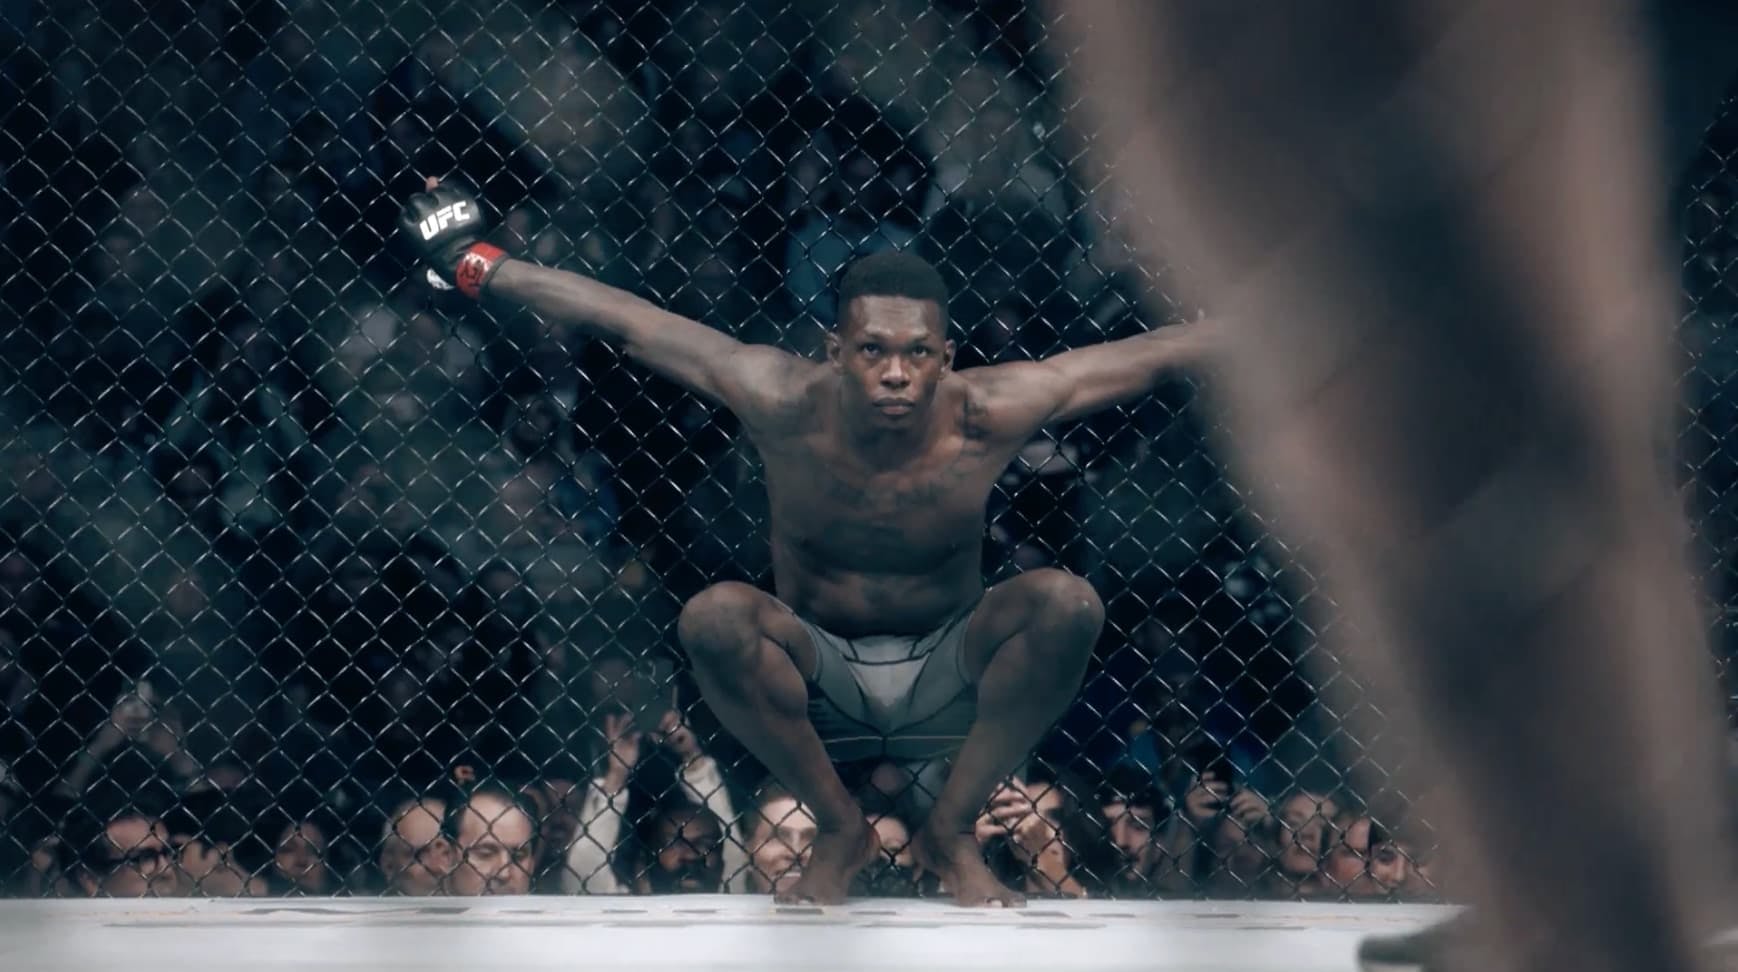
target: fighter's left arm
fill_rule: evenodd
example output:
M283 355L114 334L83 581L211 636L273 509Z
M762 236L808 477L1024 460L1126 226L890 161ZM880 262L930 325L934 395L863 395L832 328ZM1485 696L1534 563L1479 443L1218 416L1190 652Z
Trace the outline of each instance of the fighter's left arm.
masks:
M1035 428L1073 420L1150 394L1165 378L1180 370L1209 366L1216 357L1221 343L1218 326L1209 320L1167 326L1135 336L1074 349L1041 360L1000 365L984 370L995 373L1000 399L1019 399L1018 407L1003 411L1016 415Z

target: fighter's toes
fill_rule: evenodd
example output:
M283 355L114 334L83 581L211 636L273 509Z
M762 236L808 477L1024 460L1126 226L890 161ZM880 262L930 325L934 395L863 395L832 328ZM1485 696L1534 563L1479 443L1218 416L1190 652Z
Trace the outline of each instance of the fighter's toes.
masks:
M847 898L847 887L836 880L809 874L805 875L787 890L774 894L775 903L782 905L807 906L825 906L843 904Z
M1024 896L1004 885L989 868L973 835L923 833L913 840L912 849L919 865L938 876L944 888L959 906L977 908L1019 908L1027 904Z
M880 846L873 829L863 820L855 821L840 829L823 831L815 838L810 858L804 866L800 877L786 890L775 894L775 903L790 905L809 905L822 906L843 904L847 899L852 879L880 853Z
M999 887L986 893L973 892L968 896L964 894L956 897L957 903L964 907L997 908L1023 908L1026 903L1024 896L1005 887Z
M809 906L827 903L816 900L815 892L798 887L793 887L787 890L774 894L775 904L791 906Z
M1027 903L1023 895L1007 887L995 878L986 867L982 875L960 876L958 886L953 887L955 902L962 907L981 908L1023 908Z

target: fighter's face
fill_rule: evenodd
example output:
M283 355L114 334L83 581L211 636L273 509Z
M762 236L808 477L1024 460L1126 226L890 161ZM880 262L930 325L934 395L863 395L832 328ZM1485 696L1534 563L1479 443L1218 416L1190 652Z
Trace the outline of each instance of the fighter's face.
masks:
M918 425L926 418L940 382L951 365L955 345L946 339L941 307L933 302L899 297L873 296L857 298L841 309L839 326L828 338L829 357L843 377L847 406L859 411L874 426L892 429Z

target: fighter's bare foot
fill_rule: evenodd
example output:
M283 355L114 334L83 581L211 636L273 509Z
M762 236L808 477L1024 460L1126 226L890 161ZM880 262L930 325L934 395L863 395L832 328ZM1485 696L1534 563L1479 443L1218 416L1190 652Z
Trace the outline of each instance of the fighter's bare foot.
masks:
M1010 889L998 880L985 862L982 850L974 834L938 833L924 827L912 840L911 848L916 866L936 875L958 905L965 907L1023 907L1026 903L1023 895Z
M845 902L852 881L858 873L875 860L881 849L876 833L866 819L858 818L855 822L837 830L820 830L814 839L809 859L802 867L801 877L788 889L774 896L778 904L838 905Z

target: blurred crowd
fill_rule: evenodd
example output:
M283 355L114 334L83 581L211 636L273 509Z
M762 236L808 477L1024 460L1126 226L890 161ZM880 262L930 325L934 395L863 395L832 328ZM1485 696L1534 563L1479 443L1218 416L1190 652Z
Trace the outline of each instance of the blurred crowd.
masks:
M391 240L398 203L429 174L468 182L499 217L497 240L515 255L594 276L745 339L818 354L836 274L850 259L884 247L918 248L949 277L961 368L1043 354L1192 317L1164 274L1137 265L1121 228L1130 217L1076 162L1085 140L1054 87L1058 59L1020 2L625 0L181 0L90 4L13 0L0 5L6 49L0 175L9 204L0 357L0 883L13 895L765 892L797 874L815 827L804 809L716 726L684 676L672 629L682 599L718 579L770 582L757 461L729 417L632 366L572 327L430 291ZM1311 592L1308 574L1274 559L1208 450L1191 383L1180 378L1140 405L1046 432L1008 472L992 500L986 576L1055 563L1093 579L1111 622L1077 706L986 806L977 834L1000 872L1035 895L1431 896L1431 831L1356 744L1382 726L1294 610ZM899 793L919 784L890 765L868 775L859 793L889 852L862 893L937 893L911 865Z

